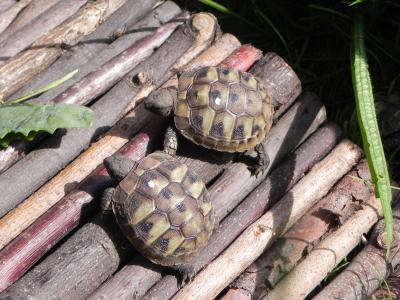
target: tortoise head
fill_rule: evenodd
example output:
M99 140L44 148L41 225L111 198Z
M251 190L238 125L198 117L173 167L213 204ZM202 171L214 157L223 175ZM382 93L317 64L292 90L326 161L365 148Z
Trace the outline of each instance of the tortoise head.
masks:
M177 97L177 92L176 88L169 87L171 88L160 89L153 92L145 99L144 104L147 109L162 116L167 117L170 115L173 109L173 105L174 101Z
M104 159L104 165L108 172L111 178L116 181L119 182L127 176L131 170L137 166L137 162L134 161L126 157L121 154L118 153Z

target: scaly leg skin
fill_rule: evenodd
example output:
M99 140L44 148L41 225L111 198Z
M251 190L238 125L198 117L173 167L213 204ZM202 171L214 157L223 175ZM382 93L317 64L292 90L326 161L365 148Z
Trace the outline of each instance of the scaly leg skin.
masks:
M192 264L188 263L184 263L185 264L174 266L171 268L177 271L178 271L181 276L180 287L182 287L186 284L191 282L195 275L196 274L194 268Z
M101 204L100 202L101 207L101 211L103 214L107 214L112 213L112 200L115 189L116 188L106 188L103 193L101 199Z
M263 143L259 143L255 148L256 151L258 155L258 160L257 164L252 167L252 169L256 177L259 175L263 174L267 168L269 166L270 162L269 158Z
M178 145L178 140L177 133L174 128L170 127L168 127L165 134L163 146L164 150L164 152L172 156L175 156L176 154L177 149Z

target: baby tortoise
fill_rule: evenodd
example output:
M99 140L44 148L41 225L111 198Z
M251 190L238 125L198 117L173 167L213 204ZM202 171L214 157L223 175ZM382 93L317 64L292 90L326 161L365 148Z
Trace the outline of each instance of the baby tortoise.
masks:
M154 263L172 267L182 273L184 281L194 276L190 261L208 241L216 224L212 205L205 184L190 171L186 165L167 153L158 151L143 158L138 163L117 154L105 159L104 163L111 177L121 183L115 188L109 188L103 193L102 206L104 211L112 210L121 229L128 239L140 253ZM174 143L173 139L166 139L165 144Z
M145 103L146 108L165 116L169 116L173 109L175 125L182 135L196 144L219 151L228 152L244 152L255 147L258 154L258 163L254 170L256 174L264 171L268 165L269 161L262 142L272 125L273 121L273 109L270 98L262 82L250 73L244 72L229 68L215 67L206 67L196 70L183 72L179 78L177 88L168 89L168 93L156 92L150 97L146 98ZM175 132L170 129L166 134L171 135Z

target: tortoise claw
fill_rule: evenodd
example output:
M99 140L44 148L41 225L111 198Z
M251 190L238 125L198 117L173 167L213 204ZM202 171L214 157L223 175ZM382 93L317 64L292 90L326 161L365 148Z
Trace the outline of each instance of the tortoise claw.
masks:
M263 174L267 169L269 165L270 161L263 144L262 142L255 147L255 149L258 155L258 158L257 163L249 167L250 171L257 177Z
M181 264L183 265L176 266L175 269L179 272L181 276L180 287L182 287L186 284L190 283L193 279L196 274L194 267L190 264Z

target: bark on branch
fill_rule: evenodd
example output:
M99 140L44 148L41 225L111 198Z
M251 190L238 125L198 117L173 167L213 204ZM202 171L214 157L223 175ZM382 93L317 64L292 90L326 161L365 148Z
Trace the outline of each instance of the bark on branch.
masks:
M80 9L78 13L37 40L30 49L11 59L7 63L0 67L0 101L4 101L11 95L34 78L39 73L44 70L58 58L62 52L61 45L72 45L79 41L84 36L92 32L123 4L126 0L104 0L92 1L92 0Z
M179 6L169 1L159 6L144 18L135 24L135 22L150 10L151 6L156 1L147 1L129 0L94 32L84 39L82 43L74 48L73 53L69 53L61 57L45 71L40 74L28 85L20 90L13 98L18 98L30 92L38 89L52 81L56 78L59 78L75 69L79 69L79 73L66 82L34 99L30 101L37 103L49 103L55 97L64 91L70 86L114 57L134 44L146 35L149 29L160 26L164 23L169 21L180 12ZM0 151L0 174L6 170L23 157L36 142L30 143L23 141L15 141L7 148ZM108 42L112 40L112 36L121 28L127 27L128 33L119 38L109 45Z
M96 114L96 118L91 128L67 130L64 135L60 132L45 141L42 145L42 149L38 149L30 153L11 168L1 175L0 187L3 191L3 201L0 207L0 216L14 207L53 176L83 150L88 147L91 141L96 138L123 117L128 107L134 106L132 100L141 90L147 87L146 82L137 86L132 83L132 79L137 77L138 73L147 73L148 80L158 86L165 82L170 73L170 69L178 58L193 44L199 34L190 22L171 35L167 42L162 45L151 57L140 64L128 75L92 106ZM207 28L203 30L210 32L210 44L213 38L213 28ZM24 174L28 174L25 181L17 180ZM198 14L197 18L203 18L203 14Z
M237 278L223 298L224 300L231 299L247 299L260 298L267 294L272 287L286 274L290 272L306 254L310 252L315 244L326 234L335 230L349 218L356 210L360 209L362 203L366 203L371 194L371 186L358 178L359 174L364 175L368 175L367 165L364 163L358 165L356 168L345 176L337 183L329 194L321 200L305 215L280 239L268 250L262 255ZM315 151L310 151L311 155Z
M356 164L361 155L361 150L349 141L343 141L325 158L312 168L310 172L293 187L291 191L287 194L274 206L265 214L248 228L216 259L197 275L193 281L182 289L173 299L210 299L216 296L234 279L258 257L269 246L282 234L286 231L313 205L322 197L326 194L333 185ZM234 264L230 263L235 260ZM223 268L224 272L220 272ZM319 179L317 182L315 178Z

